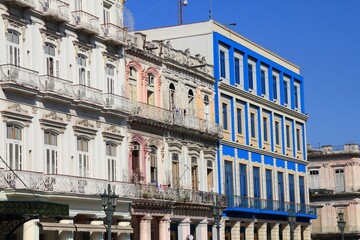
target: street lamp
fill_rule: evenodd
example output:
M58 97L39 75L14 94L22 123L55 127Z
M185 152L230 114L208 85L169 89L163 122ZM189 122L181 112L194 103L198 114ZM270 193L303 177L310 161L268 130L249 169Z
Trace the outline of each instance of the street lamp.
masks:
M217 232L217 240L220 240L220 222L223 211L223 208L219 205L218 200L218 196L214 194L214 203L215 203L213 207L213 214L216 226Z
M338 214L338 218L337 225L341 233L341 239L344 240L344 232L346 224L346 221L344 219L344 211L343 213L342 208L340 208Z
M110 240L111 240L111 230L112 218L116 208L118 195L115 194L115 190L113 191L111 191L111 187L109 183L107 187L107 193L105 189L103 194L100 195L103 209L107 217L108 222L107 231L107 239Z
M290 240L294 240L295 238L294 239L294 234L296 219L296 215L293 213L289 213L288 218L288 220L290 228Z

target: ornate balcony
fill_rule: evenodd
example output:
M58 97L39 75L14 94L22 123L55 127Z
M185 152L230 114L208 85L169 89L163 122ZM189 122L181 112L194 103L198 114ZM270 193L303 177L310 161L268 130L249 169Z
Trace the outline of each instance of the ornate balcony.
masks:
M35 1L33 0L4 0L5 2L16 5L23 7L35 8Z
M210 134L217 135L221 136L222 132L222 128L214 123L203 119L198 118L194 116L189 115L185 115L179 112L180 113L176 112L174 114L174 124L176 125L183 126L183 127L208 133Z
M161 123L165 123L172 124L172 112L166 109L165 109L151 105L139 102L137 102L132 105L130 113L133 117L138 118L140 118L151 121L156 121Z
M98 34L99 32L99 18L91 14L81 10L77 10L79 11L73 11L72 14L74 22L75 27L76 29L80 29L91 34Z
M129 113L130 109L129 103L129 99L113 94L109 93L106 93L102 95L105 103L105 109L110 110L127 113Z
M59 0L42 0L40 1L41 5L41 12L46 16L54 19L60 21L69 21L69 4L63 1Z
M96 105L99 107L103 107L104 105L104 103L102 93L100 90L85 86L86 85L72 85L73 88L75 96L75 101L79 103L79 104L92 105Z
M65 80L55 77L47 75L43 76L40 76L40 91L45 95L43 96L47 98L58 99L63 99L67 101L71 101L74 97L75 95L73 90L72 83L69 81Z
M18 92L29 94L37 94L39 87L39 80L38 73L34 71L28 69L13 65L9 64L0 65L0 84L3 90Z
M115 44L122 45L126 45L126 43L127 29L116 25L111 23L101 24L102 30L102 35L105 39L106 41L111 42Z
M27 183L27 186L30 190L40 192L57 194L76 195L92 195L99 196L107 188L108 181L104 180L85 178L62 175L47 175L39 172L17 171L13 172L8 170L0 170L0 189L3 189L7 191L29 191L24 185L23 182ZM139 194L138 190L134 188L134 184L122 182L113 182L111 185L115 186L115 191L119 196L121 198L136 198Z
M228 204L228 208L241 208L254 209L262 211L266 210L282 212L292 212L296 214L316 215L316 206L305 204L294 203L286 202L282 202L275 200L262 199L249 197L239 196L234 196L227 199Z

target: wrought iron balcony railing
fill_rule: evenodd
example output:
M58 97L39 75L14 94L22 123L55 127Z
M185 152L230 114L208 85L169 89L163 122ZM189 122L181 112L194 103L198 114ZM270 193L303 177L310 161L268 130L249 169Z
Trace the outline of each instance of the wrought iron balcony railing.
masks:
M46 16L51 16L51 17L59 20L68 21L69 19L69 4L63 1L59 0L40 0L41 6L41 12Z
M110 109L114 110L128 113L130 109L129 104L129 99L113 94L109 93L104 93L103 96L103 100L104 98L105 106L104 104L105 109Z
M35 1L33 0L5 0L5 2L7 2L11 3L25 7L35 8Z
M72 14L74 21L75 27L79 29L82 29L91 33L97 34L98 32L99 34L99 18L87 12L80 10L76 11L73 11Z
M112 23L101 24L103 36L106 40L116 43L125 45L126 43L127 29L120 26L118 26Z
M18 66L10 64L6 64L4 65L0 65L0 81L3 83L12 83L26 87L37 89L39 88L39 77L37 72Z
M63 97L67 97L73 99L75 95L73 89L72 82L55 77L47 75L43 76L40 76L40 91L44 92L48 92Z
M172 112L166 109L147 104L145 103L137 102L132 104L131 114L134 116L140 117L142 118L149 119L163 123L166 123L171 124L172 122Z
M177 125L196 130L199 130L203 132L207 132L211 134L221 135L222 133L222 128L218 125L215 123L202 119L196 117L191 115L185 115L180 112L174 112L173 116L174 120L174 124Z
M305 214L316 215L316 206L305 204L293 203L287 202L283 202L275 200L262 199L249 197L239 196L228 197L228 207L234 208L238 207L241 208L245 208L263 210L267 210L283 212L292 212L298 214Z
M104 104L102 93L102 91L97 89L92 88L84 85L73 85L73 87L75 95L75 100L80 101L86 102L92 104L103 106Z

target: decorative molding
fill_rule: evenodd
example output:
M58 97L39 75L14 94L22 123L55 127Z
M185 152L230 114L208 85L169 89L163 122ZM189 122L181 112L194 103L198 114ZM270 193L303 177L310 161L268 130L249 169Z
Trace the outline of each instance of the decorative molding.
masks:
M122 135L120 130L114 125L105 128L105 129L102 133L104 140L105 141L109 141L109 140L113 141L118 145L120 145L122 142L124 138L124 136Z
M56 112L53 111L48 114L44 115L42 119L39 120L41 125L42 125L42 129L49 128L53 128L58 129L62 134L66 128L67 124L68 123L65 123L63 118L59 116L58 115Z
M4 117L4 121L7 122L10 120L16 120L22 122L25 126L29 126L30 122L33 117L29 115L28 111L22 108L20 104L16 103L7 108L7 109L1 112L2 116Z
M76 136L84 134L88 136L92 139L94 139L95 135L96 135L97 131L94 126L94 125L90 123L87 119L85 119L78 121L73 127L74 131Z

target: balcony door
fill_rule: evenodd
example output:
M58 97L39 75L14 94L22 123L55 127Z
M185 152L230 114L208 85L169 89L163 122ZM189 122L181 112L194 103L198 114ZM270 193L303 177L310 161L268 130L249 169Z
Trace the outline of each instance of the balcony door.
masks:
M232 162L228 161L225 161L225 194L226 192L228 206L233 206L233 169Z

